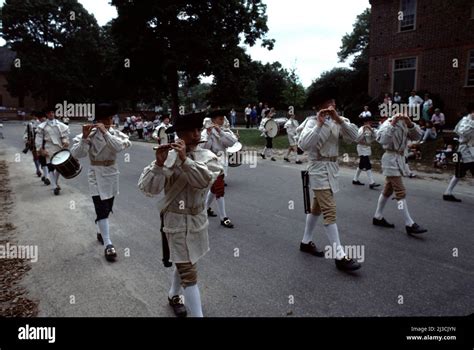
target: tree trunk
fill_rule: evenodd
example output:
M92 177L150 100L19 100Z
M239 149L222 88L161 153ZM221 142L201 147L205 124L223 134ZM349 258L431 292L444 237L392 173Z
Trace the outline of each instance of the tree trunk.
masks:
M170 62L168 66L168 85L171 97L172 111L172 117L176 118L178 116L179 112L179 97L178 93L179 87L179 82L177 68L175 63L174 62Z

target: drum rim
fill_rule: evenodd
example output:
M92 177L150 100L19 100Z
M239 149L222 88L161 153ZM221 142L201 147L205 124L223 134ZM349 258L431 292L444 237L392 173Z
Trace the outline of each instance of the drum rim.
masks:
M59 154L63 152L68 153L69 155L66 159L66 160L70 158L72 155L71 151L67 149L62 149L62 150L55 152L51 157L51 164L54 165L59 165L63 163L61 163L55 164L53 161L55 157Z
M243 147L243 144L238 141L232 146L227 148L227 153L236 153L241 151ZM237 145L240 145L240 148L237 150L233 151L229 150Z
M264 127L267 132L269 131L266 127L269 122L272 122L276 127L276 132L275 136L279 135L278 134L279 128L278 124L275 120L271 119L270 119L265 122Z

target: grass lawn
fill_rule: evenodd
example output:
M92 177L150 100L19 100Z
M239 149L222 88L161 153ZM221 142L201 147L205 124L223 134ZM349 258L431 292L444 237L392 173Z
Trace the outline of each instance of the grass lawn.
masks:
M263 148L266 142L264 137L260 136L261 132L255 129L239 129L240 141L243 145L248 147ZM422 161L416 161L426 165L432 165L435 154L438 149L442 149L444 146L444 142L442 138L439 138L435 141L429 141L421 145L422 157ZM351 157L357 157L356 144L347 144L341 140L339 150L340 156L346 153ZM276 137L273 141L273 145L275 149L287 149L289 146L287 135L285 134ZM375 141L372 145L372 159L381 159L383 152L382 146Z

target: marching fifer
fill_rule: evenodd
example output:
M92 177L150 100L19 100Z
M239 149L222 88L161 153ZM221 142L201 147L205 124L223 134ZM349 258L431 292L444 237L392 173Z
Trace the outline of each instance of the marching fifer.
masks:
M97 236L98 241L106 247L104 252L106 260L113 261L117 258L117 254L110 237L109 215L112 211L115 197L119 192L119 171L116 162L117 154L131 146L128 136L121 132L113 128L113 123L112 118L117 112L117 108L111 104L98 104L96 107L95 124L83 125L83 132L74 138L74 143L71 149L72 155L77 158L89 157L90 165L88 176L89 188L92 198L96 214Z
M266 159L267 156L270 156L272 161L276 161L276 160L273 156L273 138L272 136L268 134L268 130L266 128L266 123L273 118L273 117L276 113L274 108L268 109L268 108L261 112L266 114L265 115L260 124L259 129L262 133L261 136L264 136L266 140L266 145L262 153L260 153L262 159Z
M46 121L38 125L35 140L36 149L39 155L43 156L46 165L43 169L44 181L46 185L53 184L53 192L55 195L59 195L61 189L58 183L59 174L51 163L51 158L56 152L69 147L69 127L56 119L55 118L55 110L52 106L48 108L45 108L44 112L47 119Z
M373 225L390 228L396 227L385 220L383 213L386 204L394 192L397 201L399 210L402 212L405 222L407 234L420 234L428 231L415 223L409 212L406 200L406 190L402 180L402 176L408 176L409 172L406 166L405 155L409 140L416 141L420 139L422 134L420 129L408 116L399 114L386 120L380 127L377 133L376 139L383 147L385 152L382 158L382 164L383 174L386 178L384 188L379 197L378 204L373 220Z
M462 201L453 195L453 190L460 180L466 175L469 170L474 177L474 103L468 106L468 115L462 118L456 126L454 130L459 137L458 158L456 164L456 172L450 182L448 187L443 195L443 199L447 201L458 202Z
M299 123L296 119L294 113L289 113L289 120L285 123L284 128L286 129L289 143L289 147L286 155L284 158L285 161L290 162L289 158L292 151L295 153L296 160L296 164L300 164L302 163L299 158L297 147L298 139L298 135L297 128L299 127Z
M314 194L311 211L307 216L304 235L300 247L301 251L317 256L324 257L324 252L317 249L313 241L313 233L319 217L322 213L324 221L324 229L331 246L335 248L335 262L338 269L345 271L351 271L359 269L361 265L353 259L346 256L345 250L341 244L336 219L336 205L334 194L339 191L338 178L339 167L337 162L339 146L339 139L341 134L345 141L351 143L357 139L357 126L353 124L347 119L339 116L336 110L336 103L335 98L337 91L332 89L318 96L320 110L317 115L316 119L308 119L299 139L299 147L308 152L309 162L308 170L310 186Z
M229 127L225 125L225 117L226 111L221 110L217 110L211 112L204 122L204 128L201 135L201 140L205 142L202 145L203 148L208 149L218 156L220 164L224 169L224 173L219 176L212 186L207 196L206 205L208 216L214 217L217 215L211 210L211 205L214 199L216 199L217 205L217 210L221 221L221 225L227 228L234 228L233 224L226 214L224 194L225 196L225 177L227 176L228 168L228 157L227 148L232 147L238 140L236 136Z
M375 130L371 127L372 117L365 117L363 121L364 125L360 127L358 132L358 136L356 140L357 144L357 151L360 159L358 168L352 182L354 185L358 185L362 186L365 185L358 180L362 172L365 171L369 180L369 184L370 190L380 186L380 184L376 184L372 172L372 166L370 160L370 156L372 155L371 144L375 140L376 136Z
M140 190L149 196L157 195L164 191L165 196L160 203L161 228L163 248L163 261L166 267L171 266L170 260L175 263L176 267L173 273L171 286L168 296L169 303L178 317L183 317L187 315L185 304L188 308L190 316L197 317L203 316L199 289L197 283L197 261L209 251L208 226L208 218L205 205L206 195L210 187L224 170L213 152L199 147L204 116L203 112L188 115L179 115L176 119L172 129L177 132L179 139L176 143L158 146L156 153L156 160L144 169L138 184ZM184 301L181 295L181 289L184 295Z

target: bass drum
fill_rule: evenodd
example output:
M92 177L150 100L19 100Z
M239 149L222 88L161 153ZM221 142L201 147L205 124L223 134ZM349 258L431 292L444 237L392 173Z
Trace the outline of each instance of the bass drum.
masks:
M269 119L265 124L264 127L266 131L268 137L274 138L275 137L278 135L279 129L278 125L273 119Z
M242 155L241 151L243 147L241 143L237 141L232 147L227 148L228 159L228 166L231 167L237 167L241 165L242 159Z
M65 149L57 152L51 157L51 164L64 178L69 179L73 178L80 174L82 168L78 161L74 158L69 150Z

